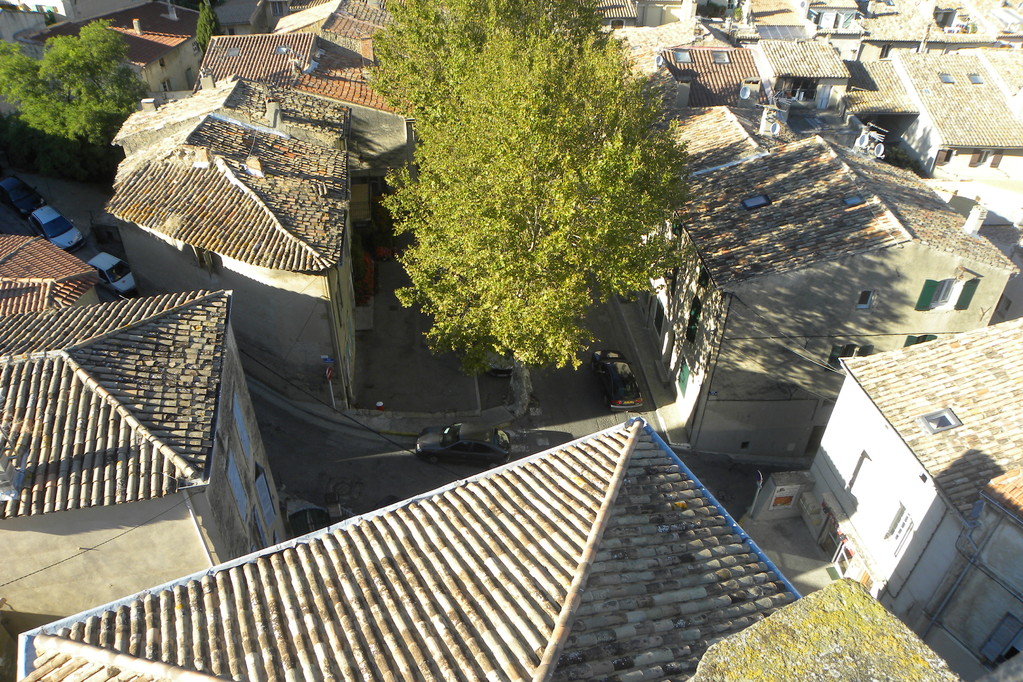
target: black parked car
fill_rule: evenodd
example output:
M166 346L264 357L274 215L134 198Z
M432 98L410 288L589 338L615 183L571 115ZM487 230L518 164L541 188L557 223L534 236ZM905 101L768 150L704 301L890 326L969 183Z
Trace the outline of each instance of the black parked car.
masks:
M600 381L605 394L606 403L611 409L620 410L636 409L642 406L644 401L640 390L638 381L629 363L623 354L619 351L606 349L594 352L591 361L591 367Z
M23 217L27 217L36 209L45 203L44 199L31 187L15 176L10 176L0 180L0 200L16 209Z
M420 433L416 446L416 455L431 462L442 460L456 462L485 465L501 464L508 461L510 453L510 442L508 436L504 431L480 424L466 423L457 423L446 427L428 427Z

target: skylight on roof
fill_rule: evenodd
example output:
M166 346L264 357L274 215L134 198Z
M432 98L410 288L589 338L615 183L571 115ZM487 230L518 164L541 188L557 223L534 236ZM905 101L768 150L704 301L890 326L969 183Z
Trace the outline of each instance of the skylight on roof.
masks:
M691 63L692 61L691 55L689 50L676 50L673 52L676 63Z
M942 83L947 84L954 84L955 80L950 74L946 73L939 73L938 76Z
M227 57L236 57L240 55L240 49L236 47L232 47L227 49L225 53Z
M747 210L753 210L770 204L771 201L767 194L760 194L742 200L740 203L743 208Z
M280 54L286 54L290 52L290 48L286 45L280 45L275 49L275 53Z
M718 64L727 64L731 63L730 56L728 52L720 50L715 50L711 52L711 54L713 63Z
M846 197L842 200L844 205L849 207L863 204L865 201L863 197L859 195L851 195Z
M926 431L933 434L952 429L963 424L949 408L944 409L924 415L918 419Z
M972 84L984 84L983 78L978 73L972 73L967 76Z

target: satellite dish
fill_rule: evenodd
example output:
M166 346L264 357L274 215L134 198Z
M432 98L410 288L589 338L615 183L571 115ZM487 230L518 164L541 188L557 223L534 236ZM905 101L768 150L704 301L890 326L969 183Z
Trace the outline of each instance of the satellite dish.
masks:
M781 129L781 124L776 121L771 124L770 131L772 136L776 136L780 133Z
M655 65L657 68L661 68L664 64L664 59L662 55L658 54L655 58Z
M879 159L884 159L885 149L883 143L879 143L874 146L873 151L874 156Z
M856 145L862 149L866 149L870 141L868 133L864 132L858 137L856 141Z
M748 85L742 85L739 91L739 95L740 99L745 100L751 99L752 92Z

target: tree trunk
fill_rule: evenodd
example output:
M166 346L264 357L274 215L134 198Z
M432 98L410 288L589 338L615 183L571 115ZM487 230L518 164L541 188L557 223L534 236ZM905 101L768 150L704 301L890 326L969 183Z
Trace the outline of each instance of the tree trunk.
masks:
M528 368L517 360L514 363L510 382L511 394L511 403L510 408L515 417L521 417L527 413L531 399L532 387L530 373Z

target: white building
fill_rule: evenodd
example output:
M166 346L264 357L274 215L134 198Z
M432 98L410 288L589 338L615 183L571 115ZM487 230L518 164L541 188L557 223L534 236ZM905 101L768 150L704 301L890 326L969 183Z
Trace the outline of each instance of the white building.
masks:
M1023 465L1023 414L1018 408L1023 387L1023 320L1016 320L886 353L842 360L848 374L811 470L816 482L813 494L800 497L802 513L821 547L831 554L839 574L860 581L887 607L915 630L963 676L973 680L1009 656L1023 641L1023 577L1018 566L1023 547L1020 512L999 501L998 486L981 493L992 480Z

